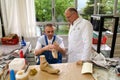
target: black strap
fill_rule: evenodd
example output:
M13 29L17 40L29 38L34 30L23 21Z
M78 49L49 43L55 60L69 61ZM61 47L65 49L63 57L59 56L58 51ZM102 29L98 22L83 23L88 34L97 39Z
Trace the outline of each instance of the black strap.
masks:
M56 37L54 34L53 38L52 45L54 41L55 41Z
M47 46L48 44L47 36L45 34L45 40ZM53 38L52 45L55 40L56 38L56 35L54 35Z

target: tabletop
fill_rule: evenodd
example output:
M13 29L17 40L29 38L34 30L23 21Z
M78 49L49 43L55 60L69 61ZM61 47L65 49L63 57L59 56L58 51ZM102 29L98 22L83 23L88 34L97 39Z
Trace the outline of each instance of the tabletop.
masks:
M34 69L35 67L38 72L35 76L29 76L29 80L94 80L93 76L90 74L81 74L81 71L82 65L78 65L75 63L63 63L61 64L51 64L52 67L56 69L59 69L60 71L60 73L58 74L52 74L45 72L44 72L40 70L40 66L38 65L34 65L29 67L29 69L34 67Z
M20 44L12 45L0 45L0 80L1 80L1 75L2 75L4 71L3 71L5 67L9 64L9 62L15 58L15 57L19 57L19 54L14 53L15 50L18 50L22 49L25 56L28 51L30 46L30 42L26 42L26 46L22 47L21 48ZM5 80L4 78L3 80ZM6 74L6 73L5 72L5 74Z
M60 71L60 73L58 74L51 74L40 70L40 65L30 65L27 71L28 71L32 68L33 69L34 67L37 71L37 74L34 76L29 76L29 79L27 80L120 80L120 76L117 76L114 71L114 68L109 69L111 70L105 70L107 69L96 66L93 67L93 74L81 74L82 65L78 65L75 63L63 63L59 64L51 64L51 66L55 69L59 69ZM1 79L4 80L10 80L10 76L8 75L6 79Z
M92 74L95 79L96 80L120 80L120 76L117 75L115 71L115 68L111 67L111 68L107 70L107 69L96 66L94 66L94 73Z
M15 50L20 49L22 49L25 54L26 52L26 51L30 45L30 42L26 42L26 46L22 47L21 46L19 43L15 45L0 45L0 51L4 54L8 54Z

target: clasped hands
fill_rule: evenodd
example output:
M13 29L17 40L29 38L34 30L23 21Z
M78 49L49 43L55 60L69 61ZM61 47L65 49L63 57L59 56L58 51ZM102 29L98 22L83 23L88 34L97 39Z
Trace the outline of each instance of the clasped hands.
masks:
M50 44L46 46L45 45L45 49L49 51L56 50L58 51L59 49L59 45L54 44Z

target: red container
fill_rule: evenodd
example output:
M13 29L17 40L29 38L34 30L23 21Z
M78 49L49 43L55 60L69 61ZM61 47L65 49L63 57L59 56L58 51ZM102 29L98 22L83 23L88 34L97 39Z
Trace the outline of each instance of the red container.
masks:
M107 36L103 36L101 40L101 44L106 44L107 38ZM98 38L92 38L92 42L93 44L97 44L98 42Z
M1 37L1 41L3 45L13 45L18 44L19 40L18 36L16 36L16 37L12 39L8 39L3 37L2 39Z

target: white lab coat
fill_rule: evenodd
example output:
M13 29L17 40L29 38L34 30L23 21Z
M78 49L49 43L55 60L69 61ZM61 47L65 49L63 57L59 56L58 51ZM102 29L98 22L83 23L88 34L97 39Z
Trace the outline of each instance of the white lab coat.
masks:
M68 62L75 62L79 60L89 60L91 55L91 51L92 43L93 28L92 24L88 21L80 17L79 19L78 17L78 19L74 21L73 25L70 25L70 28L68 38Z

